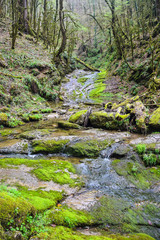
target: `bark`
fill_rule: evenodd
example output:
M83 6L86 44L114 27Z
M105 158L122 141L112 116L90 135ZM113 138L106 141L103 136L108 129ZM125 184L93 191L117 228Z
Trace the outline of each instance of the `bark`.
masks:
M160 21L160 0L156 0L156 13L158 21Z
M64 21L63 5L63 0L59 0L59 15L60 25L60 29L62 36L62 40L61 45L56 55L56 58L59 58L60 56L64 51L66 46L67 40L66 31Z

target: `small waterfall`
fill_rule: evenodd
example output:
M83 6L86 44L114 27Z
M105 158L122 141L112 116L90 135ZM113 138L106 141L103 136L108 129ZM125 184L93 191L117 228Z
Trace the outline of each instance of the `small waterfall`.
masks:
M101 151L101 157L104 158L110 158L111 155L114 151L120 144L121 143L116 143L114 144L110 147L108 147L104 150Z

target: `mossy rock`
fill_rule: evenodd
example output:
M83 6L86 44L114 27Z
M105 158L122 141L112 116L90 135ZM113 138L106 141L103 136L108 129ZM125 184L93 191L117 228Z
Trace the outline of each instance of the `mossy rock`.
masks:
M80 129L80 126L77 124L66 121L59 121L58 123L58 127L64 129Z
M3 226L7 226L7 224L12 218L14 221L15 222L19 222L19 224L24 221L28 214L29 215L34 215L36 211L34 207L29 202L18 196L16 197L15 195L7 193L8 192L2 191L0 193L0 207L1 205L0 212L0 221L2 225Z
M115 118L113 113L109 113L102 111L98 112L94 112L90 114L92 115L89 116L90 125L93 127L100 128L106 128L106 122L114 121Z
M151 116L149 122L149 127L152 129L150 130L156 129L154 130L160 131L160 107L154 111Z
M147 235L142 233L129 235L124 235L124 236L119 234L109 235L107 237L107 233L105 236L103 235L98 236L94 235L84 235L77 231L75 231L69 228L61 226L57 226L55 227L49 227L45 229L46 231L39 234L30 238L30 240L56 240L54 239L61 240L114 240L112 239L117 240L155 240L155 239Z
M74 228L80 226L93 225L94 221L92 216L88 213L83 211L75 210L66 206L60 206L62 207L55 208L50 210L46 213L48 218L52 221L51 222L56 224L57 225L62 225L67 227Z
M28 131L24 132L19 135L20 138L28 139L29 140L34 140L32 139L43 137L51 134L52 130L44 129L35 129L37 130Z
M69 143L69 140L65 139L67 140L33 140L31 144L32 146L32 153L58 153L63 152L64 148L67 143Z
M74 114L69 118L69 122L74 123L81 125L83 125L85 118L85 116L87 112L87 110L82 110Z
M6 113L1 112L0 115L0 125L6 125L7 123L8 117Z
M111 145L114 141L112 140L105 140L101 141L95 140L87 140L89 141L80 142L73 144L67 147L66 151L72 155L78 157L95 157L99 156L101 150L105 149L106 148Z
M71 163L67 161L59 160L40 160L42 159L36 160L26 159L4 158L6 159L1 159L0 164L1 168L7 168L13 166L15 166L24 165L28 167L32 167L31 173L35 175L37 178L43 181L52 181L61 185L68 184L72 187L78 187L82 186L83 183L82 183L77 175L74 175L76 173L75 169ZM74 179L72 178L72 176L73 174Z
M155 184L158 179L158 178L157 174L152 172L152 168L148 169L136 162L133 161L119 160L120 159L112 161L112 166L117 173L118 175L123 176L129 181L136 186L141 189L146 189L150 187L154 182Z

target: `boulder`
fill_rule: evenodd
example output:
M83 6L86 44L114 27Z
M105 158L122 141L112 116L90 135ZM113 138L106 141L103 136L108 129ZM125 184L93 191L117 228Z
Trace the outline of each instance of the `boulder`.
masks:
M77 112L74 114L69 118L69 122L74 123L81 125L83 125L85 120L85 115L86 117L87 110L82 110L78 112Z
M152 129L156 129L154 130L160 131L160 107L154 111L151 116L149 122L149 127Z
M64 129L78 129L81 127L77 124L66 121L59 121L58 123L58 127Z

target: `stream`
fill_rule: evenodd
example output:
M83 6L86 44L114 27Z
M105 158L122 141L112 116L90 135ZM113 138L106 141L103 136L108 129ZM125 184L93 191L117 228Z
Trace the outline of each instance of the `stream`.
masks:
M132 144L144 143L146 142L159 144L160 140L160 134L154 134L146 136L132 134L128 132L110 131L98 129L79 129L65 130L57 128L57 120L68 120L70 115L77 111L77 109L88 109L91 104L94 109L99 109L99 105L94 105L94 101L89 98L89 93L94 87L94 82L98 73L92 73L81 70L77 70L66 76L62 83L61 91L64 101L62 105L55 105L55 112L48 115L44 121L37 123L30 123L13 130L11 134L7 136L0 136L0 158L9 157L35 159L58 159L67 160L73 163L76 168L78 175L82 177L85 184L80 190L67 188L67 186L61 186L61 189L66 191L68 195L62 203L79 210L83 210L92 211L99 220L98 211L101 215L101 220L111 232L116 232L120 225L123 225L123 220L125 223L124 229L128 227L133 231L143 232L152 236L157 240L160 240L160 182L157 180L153 181L148 187L144 187L147 181L147 177L139 175L146 168L141 165L141 161L137 153L133 149ZM42 140L49 139L69 139L71 145L79 141L95 140L100 141L106 139L110 139L115 140L113 144L100 152L99 156L95 158L87 158L89 157L80 158L68 155L66 152L54 154L33 154L31 142L34 139ZM9 169L4 172L3 169L0 169L0 181L8 177L7 184L18 182L33 189L40 187L47 188L44 190L54 190L59 188L59 186L50 182L37 181L37 179L29 174L30 169L22 166L18 169ZM31 131L34 137L26 137L23 133ZM49 129L48 135L42 134L41 129ZM131 171L125 170L125 166L133 165ZM82 78L87 79L82 83L78 81L79 77L83 82ZM110 220L108 215L111 210L113 211ZM27 150L23 148L24 144L28 144ZM139 178L142 183L142 188L138 182ZM103 207L103 212L101 212L101 207ZM135 166L135 173L133 168Z

